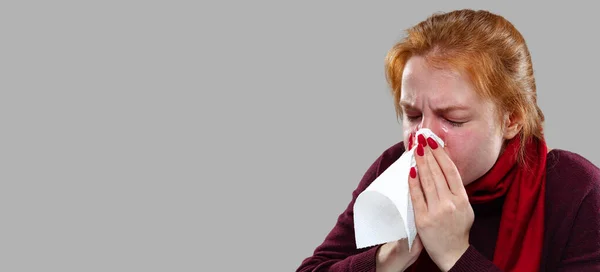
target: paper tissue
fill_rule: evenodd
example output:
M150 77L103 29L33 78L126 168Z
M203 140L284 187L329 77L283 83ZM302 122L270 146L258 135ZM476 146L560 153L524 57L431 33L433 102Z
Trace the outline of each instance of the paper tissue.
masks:
M354 222L355 236L357 248L362 248L407 238L410 250L417 234L414 217L414 212L410 195L408 181L410 168L417 165L414 156L416 145L408 150L396 161L391 165L366 188L357 198L354 205ZM444 142L429 129L424 128L417 131L416 136L423 134L424 138L431 137L436 140L441 147L444 147Z

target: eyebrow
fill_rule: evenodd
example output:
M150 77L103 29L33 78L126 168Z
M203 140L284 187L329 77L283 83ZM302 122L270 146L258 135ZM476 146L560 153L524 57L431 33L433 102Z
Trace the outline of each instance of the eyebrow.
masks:
M465 105L452 105L450 106L446 106L434 109L435 112L443 113L447 113L453 111L467 111L471 108ZM400 101L400 106L405 110L418 110L411 103L404 101Z

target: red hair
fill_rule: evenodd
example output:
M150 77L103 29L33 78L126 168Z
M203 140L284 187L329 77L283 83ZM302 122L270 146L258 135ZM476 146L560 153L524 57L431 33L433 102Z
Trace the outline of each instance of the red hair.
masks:
M423 56L434 67L449 67L466 72L476 90L481 97L491 99L497 107L498 120L501 121L504 114L508 113L519 122L521 145L518 161L524 162L524 145L533 137L543 140L543 128L544 116L537 104L536 87L530 53L522 35L510 22L501 16L482 10L463 9L445 13L437 13L405 31L407 35L388 52L385 61L386 77L393 95L397 117L403 117L400 105L402 73L407 60L412 56Z

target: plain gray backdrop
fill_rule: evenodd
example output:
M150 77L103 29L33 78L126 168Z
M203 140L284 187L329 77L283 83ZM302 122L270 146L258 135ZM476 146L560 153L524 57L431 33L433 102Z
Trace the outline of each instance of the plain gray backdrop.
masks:
M0 175L0 271L294 271L324 239L345 207L364 172L384 150L401 140L401 125L397 122L383 67L386 53L403 35L403 31L435 12L463 8L486 9L504 16L522 32L532 53L540 105L547 118L545 126L548 146L577 152L596 164L600 163L600 148L595 142L597 133L599 40L596 34L600 20L592 1L584 5L569 1L558 4L454 2L356 1L248 1L226 2L166 1L65 1L0 3L0 54L1 166Z

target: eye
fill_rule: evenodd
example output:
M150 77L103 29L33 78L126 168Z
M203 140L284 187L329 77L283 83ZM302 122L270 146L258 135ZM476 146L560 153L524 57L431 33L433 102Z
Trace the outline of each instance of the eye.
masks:
M419 115L410 116L412 115L406 115L407 120L411 122L414 121L418 120L421 116Z
M455 127L460 127L465 123L467 122L458 122L447 119L446 120L445 118L446 122L451 123L449 124Z

